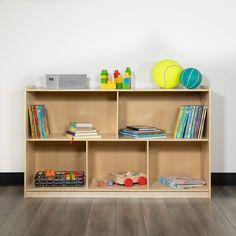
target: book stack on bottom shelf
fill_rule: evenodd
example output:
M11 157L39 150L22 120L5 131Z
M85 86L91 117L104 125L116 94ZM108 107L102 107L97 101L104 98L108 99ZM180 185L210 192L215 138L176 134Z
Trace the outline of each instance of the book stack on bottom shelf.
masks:
M178 189L186 189L197 188L202 187L206 185L206 181L198 179L194 179L190 177L186 176L161 176L159 180L160 183L167 186L171 188Z

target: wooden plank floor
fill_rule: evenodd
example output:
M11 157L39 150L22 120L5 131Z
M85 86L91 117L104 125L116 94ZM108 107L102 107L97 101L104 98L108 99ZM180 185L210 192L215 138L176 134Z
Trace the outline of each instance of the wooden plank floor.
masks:
M41 236L52 235L80 235L110 236L117 235L121 236L132 235L136 236L143 235L166 235L193 236L197 235L236 236L236 186L225 187L213 187L213 195L212 200L204 199L30 199L24 200L23 195L23 187L0 187L0 236L37 235Z

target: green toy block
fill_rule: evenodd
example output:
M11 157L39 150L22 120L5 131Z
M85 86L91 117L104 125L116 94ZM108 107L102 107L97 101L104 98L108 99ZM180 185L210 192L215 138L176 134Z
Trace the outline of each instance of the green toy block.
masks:
M123 83L117 83L116 86L117 89L123 89Z
M102 70L101 75L107 75L107 73L108 75L107 70Z
M107 78L101 78L101 82L102 84L106 84L107 82Z
M123 84L123 88L126 89L130 89L130 84Z

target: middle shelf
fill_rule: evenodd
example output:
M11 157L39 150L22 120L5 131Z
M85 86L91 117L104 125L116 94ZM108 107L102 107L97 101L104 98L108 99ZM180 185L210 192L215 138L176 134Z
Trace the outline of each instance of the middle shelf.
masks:
M73 140L73 142L90 141L151 141L170 142L206 142L210 140L208 138L194 139L180 139L174 138L173 134L169 134L168 133L167 138L159 138L153 139L155 138L149 139L148 138L142 139L138 139L121 136L117 136L117 134L103 134L102 132L102 138L93 138L81 139L77 139ZM32 142L41 142L56 141L60 142L61 141L66 141L71 142L71 139L66 138L66 136L62 134L52 134L48 137L44 139L38 138L27 138L27 141Z

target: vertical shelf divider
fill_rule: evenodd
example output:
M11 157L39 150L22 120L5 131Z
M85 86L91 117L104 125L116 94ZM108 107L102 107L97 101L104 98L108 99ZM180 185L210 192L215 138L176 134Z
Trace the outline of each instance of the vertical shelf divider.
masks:
M116 121L116 139L120 138L119 137L119 91L115 92L117 93L117 101L116 105L117 103L116 116L117 114Z
M86 141L86 174L85 172L86 178L86 190L88 190L88 180L89 178L88 179L89 174L89 170L88 166L89 160L88 162L89 154L89 141Z
M149 176L150 176L149 171L149 167L150 163L149 158L149 140L147 140L146 143L146 168L147 172L146 170L147 174L146 172L147 176L147 188L149 191L150 187L150 183Z

